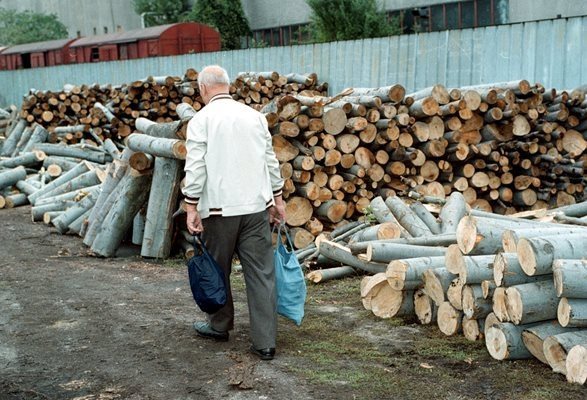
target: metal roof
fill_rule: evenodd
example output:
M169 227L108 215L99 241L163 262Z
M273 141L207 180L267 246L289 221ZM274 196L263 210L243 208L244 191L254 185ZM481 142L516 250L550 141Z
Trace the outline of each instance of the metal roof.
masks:
M11 46L4 50L2 54L9 54L26 53L41 52L55 50L59 49L65 46L69 43L75 39L59 39L55 40L40 42L30 43L12 46Z
M147 39L159 37L162 33L171 27L176 25L180 25L182 23L170 24L151 27L142 29L138 29L122 32L81 38L75 41L70 47L78 47L96 45L96 46L107 43L115 43L134 42L143 39Z
M5 46L0 46L0 53L6 49L8 48Z

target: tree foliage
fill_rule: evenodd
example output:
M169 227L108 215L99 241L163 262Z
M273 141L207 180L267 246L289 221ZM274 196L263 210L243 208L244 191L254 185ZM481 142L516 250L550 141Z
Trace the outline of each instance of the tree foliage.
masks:
M36 13L28 10L23 12L19 12L15 10L0 8L0 45L12 45L68 38L68 31L64 24L60 22L55 14L48 14Z
M146 27L175 23L183 20L189 12L191 8L189 4L186 0L133 0L135 12L140 15L144 14L143 18Z
M222 48L228 50L241 48L241 38L251 35L250 27L243 11L240 0L198 0L195 5L191 13L187 16L187 20L196 21L215 27L221 33Z
M311 19L311 29L314 39L319 42L360 39L364 38L388 36L401 33L397 19L388 21L385 13L379 10L376 0L305 0L313 12Z

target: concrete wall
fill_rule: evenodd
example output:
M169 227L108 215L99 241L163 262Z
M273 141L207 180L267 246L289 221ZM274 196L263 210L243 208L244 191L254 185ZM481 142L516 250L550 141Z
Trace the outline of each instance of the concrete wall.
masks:
M59 0L0 0L0 7L20 11L30 10L47 14L56 14L61 22L68 28L68 36L72 38L76 37L79 30L81 36L89 36L94 35L94 27L97 34L104 34L104 26L110 34L120 29L124 31L141 28L141 17L135 13L131 0L71 0L67 1Z
M298 72L316 72L320 80L330 83L330 93L334 94L347 87L376 87L400 83L410 92L439 83L452 87L524 79L561 90L571 89L587 83L587 17L500 26L407 35L382 38L297 46L286 46L122 61L84 64L13 71L0 71L0 106L19 104L30 88L46 90L60 90L65 83L79 84L102 83L122 84L149 76L172 75L181 76L189 66L198 69L207 64L224 65L232 78L240 71L259 71L274 70L281 73Z

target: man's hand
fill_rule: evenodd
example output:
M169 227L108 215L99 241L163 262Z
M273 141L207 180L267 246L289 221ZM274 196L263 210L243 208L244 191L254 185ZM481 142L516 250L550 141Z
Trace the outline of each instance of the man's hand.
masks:
M270 224L276 224L285 223L286 217L285 205L283 201L282 196L278 196L274 198L276 204L269 209L269 220Z
M186 219L188 231L193 235L197 234L202 233L204 229L201 218L197 210L196 206L187 203L187 217Z

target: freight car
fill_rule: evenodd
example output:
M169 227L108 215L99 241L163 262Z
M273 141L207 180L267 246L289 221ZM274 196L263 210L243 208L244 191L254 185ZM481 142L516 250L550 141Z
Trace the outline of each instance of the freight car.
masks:
M214 29L206 25L192 22L184 22L96 36L41 42L12 46L0 51L0 70L10 70L69 64L121 60L204 52L219 51L221 47L220 34Z

